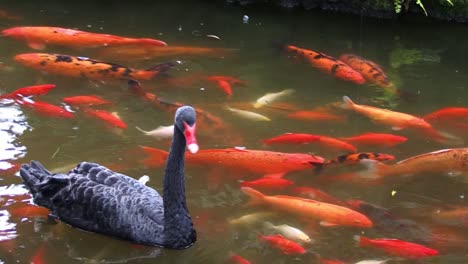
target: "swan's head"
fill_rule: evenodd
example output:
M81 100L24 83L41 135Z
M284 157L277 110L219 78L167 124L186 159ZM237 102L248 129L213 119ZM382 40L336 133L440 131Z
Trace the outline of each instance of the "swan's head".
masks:
M195 135L196 129L196 112L192 107L188 106L184 106L177 109L175 116L175 127L184 134L186 141L187 149L192 153L196 153L199 149Z

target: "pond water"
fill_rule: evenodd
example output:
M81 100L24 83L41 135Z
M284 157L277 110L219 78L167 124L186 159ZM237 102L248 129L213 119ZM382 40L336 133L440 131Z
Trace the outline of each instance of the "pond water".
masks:
M415 242L439 250L439 255L424 259L422 263L468 263L466 178L430 172L410 177L397 177L384 183L363 178L342 178L333 176L357 170L366 174L366 167L346 166L317 173L314 169L288 173L285 178L294 182L294 186L315 187L341 200L361 200L387 209L388 213L371 229L338 226L326 227L274 208L245 206L249 197L240 191L240 182L256 179L263 175L216 165L193 166L187 163L186 172L187 203L198 233L198 241L188 249L181 251L134 245L128 242L72 228L62 222L22 211L11 211L32 202L14 165L37 159L51 170L65 172L83 160L98 162L135 178L148 174L152 180L147 184L161 192L163 167L151 168L142 163L147 157L138 146L147 146L167 150L170 142L146 136L134 127L148 130L173 123L173 112L155 106L128 91L127 81L97 81L43 73L16 63L12 58L17 54L29 52L48 52L90 57L143 70L166 61L181 62L162 76L140 83L145 90L167 99L202 108L223 120L225 127L212 129L200 122L197 127L201 150L242 146L248 149L316 154L328 160L346 152L313 143L296 145L265 145L261 141L287 132L317 134L336 138L349 137L367 132L390 133L407 137L407 142L391 147L359 147L357 151L377 151L393 155L396 161L441 149L466 147L468 125L466 117L456 127L444 128L451 140L439 140L413 129L395 130L356 113L338 108L326 108L344 120L312 121L287 118L288 113L299 110L309 110L342 100L345 94L358 103L421 116L445 107L468 107L468 65L466 61L468 38L465 25L439 23L422 18L399 21L382 21L356 16L249 9L204 1L78 1L48 1L43 3L3 0L0 7L14 17L0 16L1 29L17 26L54 26L122 36L160 39L172 46L190 46L232 49L221 54L214 51L203 55L178 55L148 58L106 53L99 49L81 47L49 46L43 51L35 51L22 42L4 37L0 39L0 94L26 86L51 83L57 87L37 100L63 106L62 98L77 95L97 95L113 103L98 108L117 113L128 125L127 129L112 128L83 114L75 107L66 106L77 114L72 120L40 115L9 100L0 100L0 263L161 263L228 263L230 254L239 254L254 263L325 263L322 259L334 259L349 263L370 259L391 259L389 263L414 263L371 248L359 247L353 237L359 235L375 238L397 238ZM376 85L359 85L335 78L312 67L306 60L277 48L279 42L322 52L334 57L350 53L366 58L380 65L403 95L399 98L387 95ZM265 221L293 226L307 233L314 242L304 245L307 253L300 255L286 255L258 239L259 234L270 235L275 233L263 226ZM278 99L280 110L266 107L255 109L248 104L267 93L277 92L293 88L295 93ZM205 77L215 75L231 76L245 81L247 85L233 85L231 98ZM269 117L272 121L256 121L237 116L226 109L226 105L257 112ZM244 215L268 210L276 213L249 224L232 224L232 220ZM454 208L466 210L451 222L434 212ZM265 193L293 195L292 187ZM406 224L395 224L392 219L403 219Z

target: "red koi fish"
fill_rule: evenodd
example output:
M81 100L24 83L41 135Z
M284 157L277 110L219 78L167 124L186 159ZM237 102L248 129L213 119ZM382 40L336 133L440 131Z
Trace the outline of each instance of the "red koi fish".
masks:
M399 144L403 143L407 141L406 137L391 134L367 133L356 135L356 136L344 138L339 138L351 144L368 146L377 147L392 147Z
M355 236L355 238L358 242L359 246L364 247L368 246L376 248L384 251L389 254L399 256L405 258L412 259L416 259L438 255L439 253L436 249L429 248L419 244L408 242L403 240L395 239L382 238L376 239L370 239L366 237L362 236Z
M127 126L124 121L123 122L120 118L113 114L104 110L96 110L89 108L85 109L84 112L90 116L94 117L103 121L104 121L111 126L119 128L125 129L128 127Z
M303 111L298 111L288 114L287 117L291 119L301 120L308 121L344 121L345 119L344 117L319 111L310 110L301 110Z
M264 241L271 245L271 246L276 248L280 250L283 254L288 255L304 254L307 252L306 251L302 246L295 242L288 239L287 239L281 235L273 235L267 236L259 234L257 238L261 241Z
M56 85L52 84L45 84L41 85L37 85L20 88L10 93L6 94L0 95L0 99L14 99L29 96L38 96L43 95L47 93L52 89L56 87Z
M251 262L243 257L235 253L233 253L231 252L229 256L229 263L236 264L251 264Z
M318 142L317 143L321 145L322 147L327 148L338 151L345 151L353 153L357 151L356 147L344 141L331 137L321 135Z
M362 58L358 56L350 54L345 54L341 56L340 55L339 60L340 60L347 64L353 69L358 72L368 81L375 84L389 92L393 94L397 94L397 90L392 82L388 78L380 66L373 62Z
M321 225L326 226L334 226L338 225L343 226L352 226L366 228L370 228L373 224L371 220L364 215L348 208L341 206L304 198L282 195L268 196L249 187L242 187L241 190L251 198L248 204L251 205L267 205L276 210L281 211L301 217L305 219L316 219L321 221Z
M47 44L82 48L97 47L121 45L141 45L164 46L168 45L164 42L159 40L146 38L129 38L106 34L94 33L57 27L14 27L2 30L2 35L16 39L26 41L29 47L40 50L44 49Z
M101 98L101 97L94 95L82 95L80 96L76 96L66 97L62 99L62 101L70 105L78 106L81 105L89 105L87 106L93 105L97 105L112 104L111 102Z
M45 257L45 244L43 243L37 248L35 252L32 256L30 260L30 264L46 264Z
M279 173L281 174L276 174L266 175L263 177L255 180L249 181L244 181L239 184L243 187L249 187L257 189L266 191L281 190L286 188L294 184L295 183L291 181L283 178L281 177L285 174L283 173Z
M65 118L69 119L74 118L74 114L61 107L50 104L45 102L26 100L16 100L17 103L21 105L26 106L30 108L37 113L46 116Z
M429 122L436 121L455 121L468 120L468 108L456 107L450 107L446 108L440 109L424 116L423 115L423 119Z
M21 217L40 217L47 218L50 212L47 208L29 204L25 204L21 205L17 204L14 204L14 208L9 208L7 209L11 216L20 218Z
M296 53L307 59L311 64L314 67L325 73L329 74L332 76L340 79L358 84L366 83L364 77L358 72L354 70L349 66L343 62L339 60L322 53L313 50L300 48L292 45L286 45L286 50L291 52Z
M242 85L246 85L245 81L232 77L228 76L209 76L205 79L211 82L214 82L220 89L226 93L229 97L232 96L232 89L231 85L236 85L234 84Z
M342 205L346 204L344 202L326 193L318 189L310 187L295 187L292 189L292 193L301 197L309 199L317 200L323 202L329 203L331 204Z
M256 150L246 150L234 148L226 149L207 149L201 150L195 155L186 154L186 163L194 165L201 165L210 166L217 165L235 171L243 171L260 174L273 174L312 169L323 164L324 159L320 157L312 155L299 153L287 153ZM154 148L142 146L142 149L151 156L143 161L148 167L163 166L167 158L168 152Z
M267 139L263 140L263 143L270 145L271 144L307 144L311 142L318 141L320 138L320 136L310 134L298 133L285 133L285 134L277 136Z
M370 152L362 152L360 153L353 153L342 155L339 156L331 160L329 160L324 164L327 166L331 165L346 164L356 164L360 162L361 160L366 159L380 161L389 161L394 160L394 156L392 155L382 153Z
M78 78L84 77L93 80L103 80L110 79L119 80L123 79L128 80L150 80L162 72L166 71L175 64L171 63L163 63L147 70L139 70L126 67L116 64L99 61L84 57L79 57L67 55L40 53L25 53L14 56L15 61L25 66L44 72Z

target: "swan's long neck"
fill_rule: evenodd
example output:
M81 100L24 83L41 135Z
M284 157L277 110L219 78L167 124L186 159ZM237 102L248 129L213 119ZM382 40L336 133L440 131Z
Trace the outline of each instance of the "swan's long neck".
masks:
M182 244L181 247L186 247L193 243L195 238L195 232L193 229L193 225L186 204L184 166L184 159L186 144L185 138L182 132L175 125L174 130L174 134L166 166L163 184L164 224L166 241L167 243L170 239L172 244L176 241ZM182 245L185 243L190 243L187 245Z

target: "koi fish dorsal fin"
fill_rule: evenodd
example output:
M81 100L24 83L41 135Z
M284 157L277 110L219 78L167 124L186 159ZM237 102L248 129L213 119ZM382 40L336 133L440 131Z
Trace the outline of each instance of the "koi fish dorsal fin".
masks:
M243 187L242 186L241 191L248 195L251 199L246 205L256 205L263 204L263 202L265 195L262 193L252 188L248 187Z
M348 96L343 96L343 103L342 108L347 109L353 109L354 103Z

